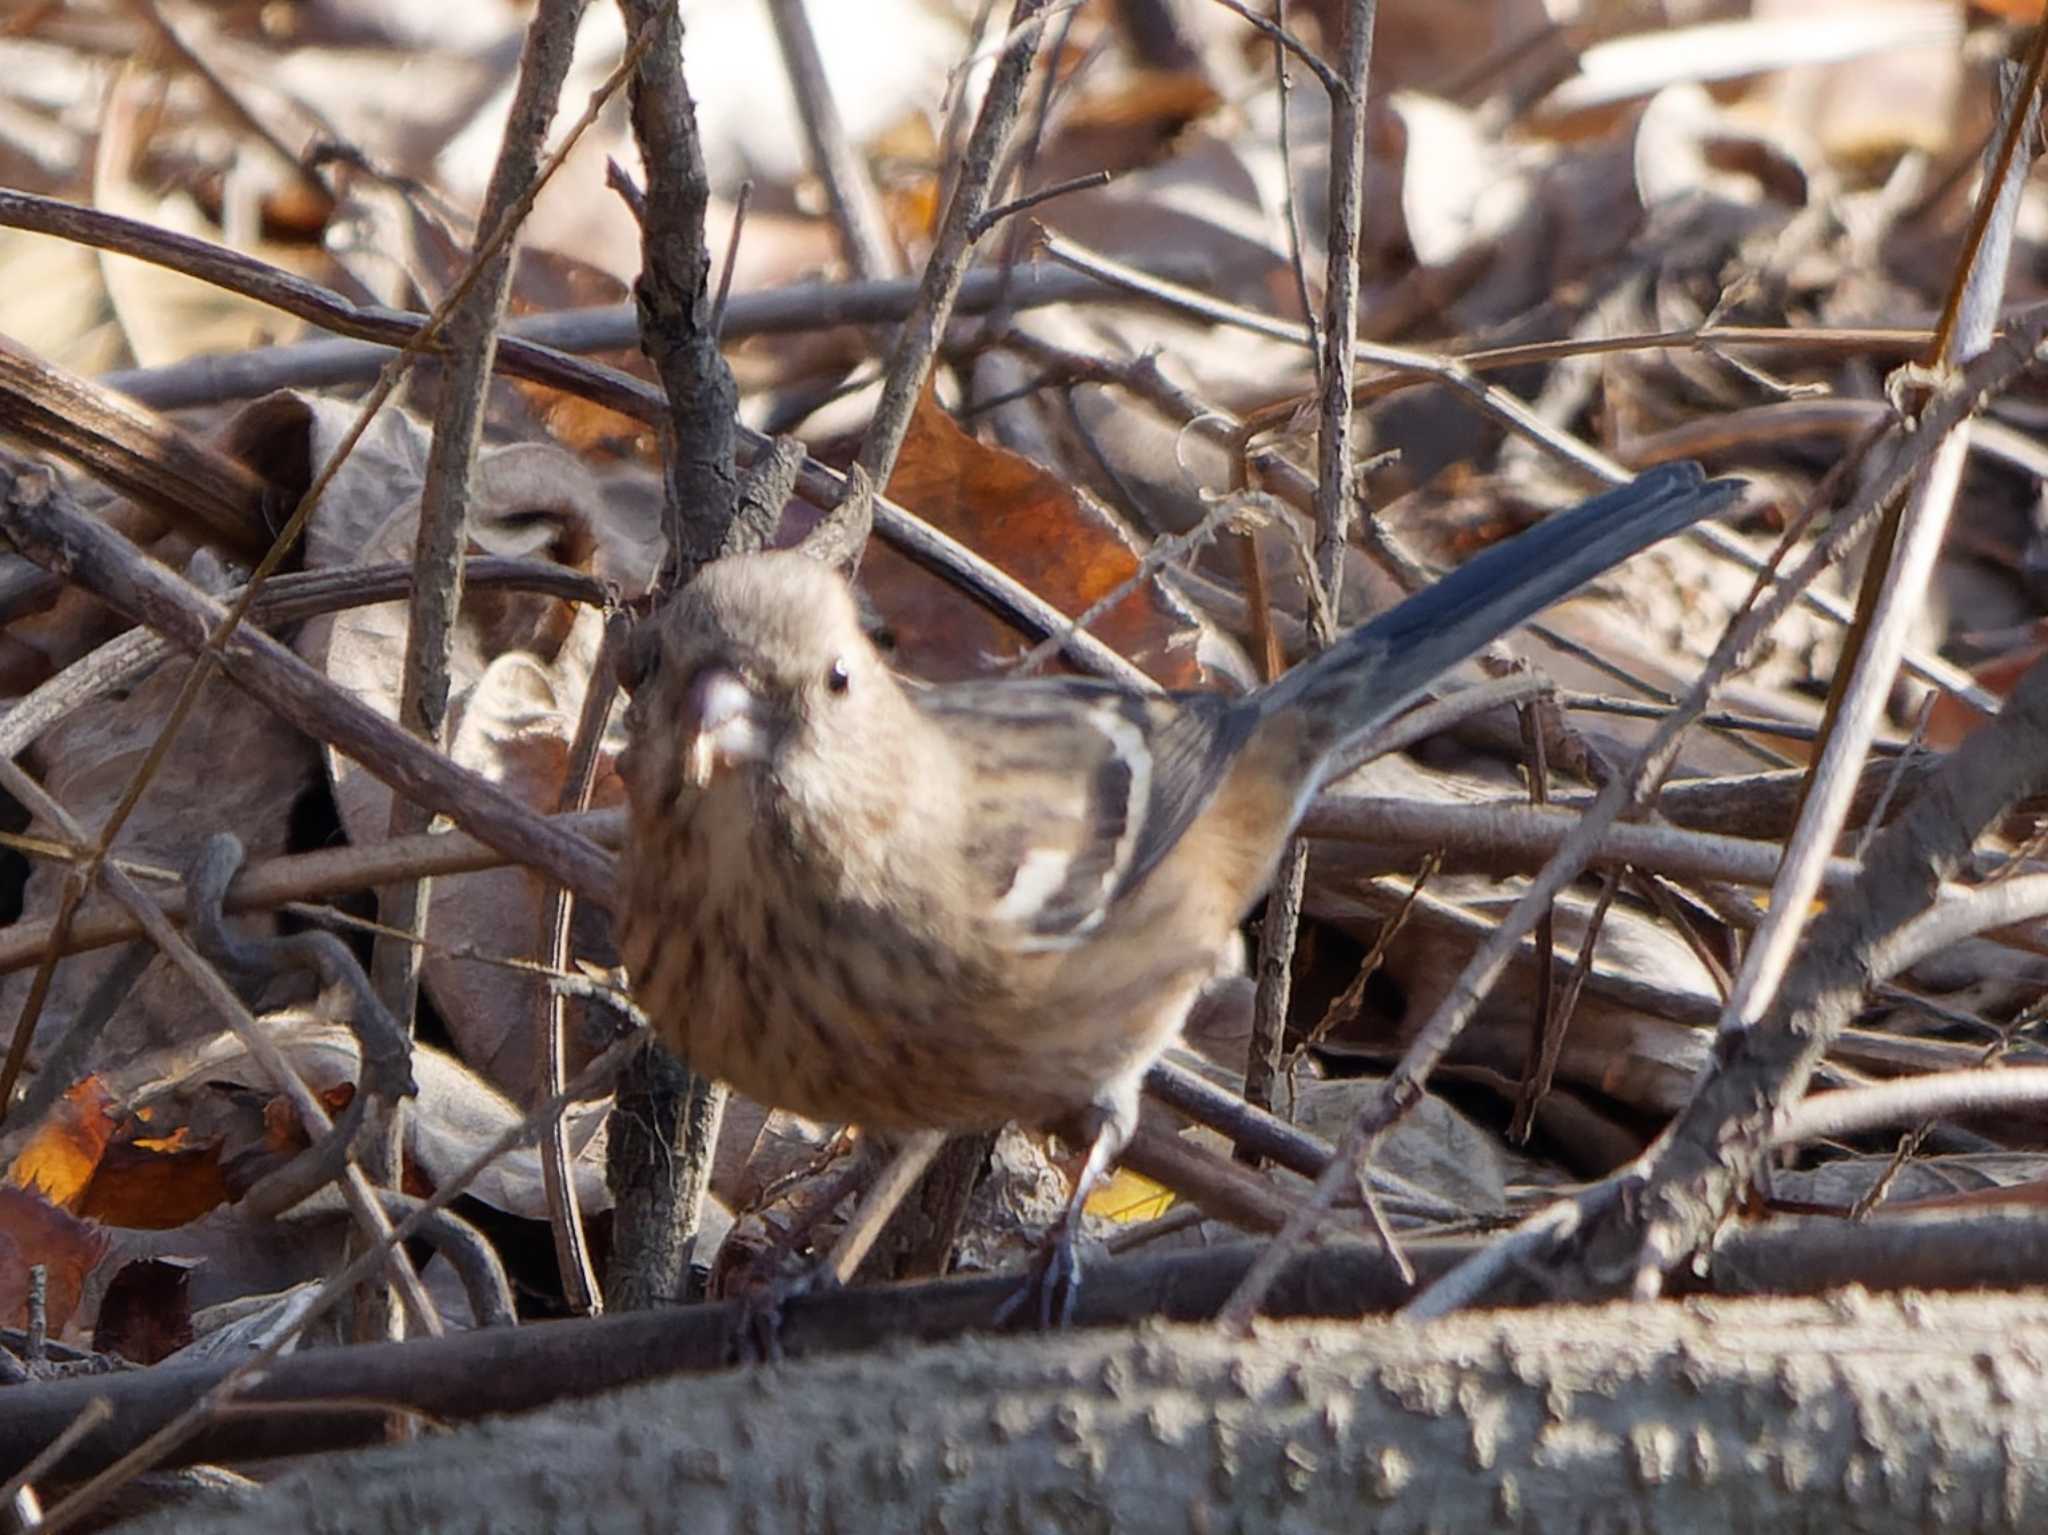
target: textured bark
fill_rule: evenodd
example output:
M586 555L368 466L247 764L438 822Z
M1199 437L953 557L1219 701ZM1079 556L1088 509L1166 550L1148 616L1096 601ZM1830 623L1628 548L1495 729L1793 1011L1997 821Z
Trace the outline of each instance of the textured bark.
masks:
M1430 1325L1274 1323L1240 1343L1215 1330L1173 1327L956 1343L663 1382L433 1440L317 1460L276 1482L239 1515L134 1521L126 1532L414 1531L887 1530L1687 1531L2012 1531L2048 1529L2048 1382L2042 1346L2048 1299L1974 1296L1874 1299L1852 1290L1825 1301L1726 1301L1467 1315Z

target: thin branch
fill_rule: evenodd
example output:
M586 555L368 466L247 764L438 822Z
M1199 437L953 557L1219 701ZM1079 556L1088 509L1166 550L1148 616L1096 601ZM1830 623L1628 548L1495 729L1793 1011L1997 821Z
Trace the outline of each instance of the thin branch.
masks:
M963 281L975 239L975 224L988 205L1003 150L1018 117L1050 0L1015 0L1008 32L962 158L959 177L948 204L913 307L900 330L885 371L881 397L855 460L878 489L886 487Z
M1869 986L1888 978L1899 938L1934 903L1943 877L1963 864L1975 840L2019 798L2048 789L2048 662L2024 675L1998 718L1955 750L1905 813L1873 842L1862 879L1812 920L1769 1019L1716 1040L1715 1068L1644 1160L1523 1224L1490 1251L1406 1308L1418 1320L1485 1299L1503 1301L1537 1288L1547 1297L1597 1295L1657 1273L1699 1248L1759 1168L1773 1116L1791 1112L1818 1064L1854 1015Z
M232 251L53 200L0 190L0 226L27 227L119 251L255 298L339 333L431 350L433 319L351 303L327 290ZM875 530L909 557L962 586L964 590L1037 638L1060 632L1067 659L1087 671L1141 691L1156 691L1158 685L1104 642L1071 627L1065 614L970 550L879 495L874 504ZM566 390L658 427L669 422L669 404L664 393L622 372L506 336L500 338L499 365L504 373ZM845 496L845 476L808 457L801 466L797 487L813 505L832 506ZM733 423L743 463L772 450L772 438ZM325 489L324 473L309 497Z
M792 97L805 130L812 169L824 186L847 266L862 280L895 276L902 269L879 192L865 162L847 138L804 0L768 0Z
M152 627L182 649L198 652L222 636L217 653L222 669L250 693L314 738L340 748L402 794L415 795L514 859L546 872L584 897L608 906L612 897L612 859L580 837L562 835L509 794L408 735L259 629L227 629L229 609L71 507L68 496L51 479L0 460L0 521L19 550L60 572L135 622Z
M1773 1117L1765 1147L1774 1153L1817 1140L1833 1140L1915 1121L2003 1112L2040 1113L2048 1104L2048 1067L2015 1066L1916 1076L1873 1086L1813 1094Z
M634 289L641 324L639 342L661 381L664 409L657 421L665 431L663 515L668 548L655 588L671 591L717 555L733 514L738 478L734 447L737 389L719 346L706 226L710 184L692 98L683 71L683 20L678 6L653 0L621 0L628 27L646 44L633 69L629 97L634 138L647 169L649 193L642 216L642 271Z
M410 592L397 721L431 747L442 748L450 698L450 669L464 588L464 561L473 483L500 322L509 299L515 234L538 183L544 143L574 54L577 27L587 0L541 0L528 25L507 124L477 224L484 234L471 258L475 275L461 300L448 310L444 332L451 356L440 391L416 523L413 562L420 575ZM373 948L372 971L382 1003L410 1035L416 1011L421 950L415 940L424 937L433 889L427 880L408 880L379 892L379 915L401 938L380 939ZM402 1178L402 1107L383 1119L375 1152L366 1153L377 1183L396 1189ZM398 838L427 830L432 812L398 795L388 810L388 837Z
M541 1161L551 1229L565 1302L573 1314L599 1314L604 1302L584 1229L565 1123L559 1115L549 1123L541 1141ZM608 625L590 676L568 754L557 809L559 814L587 810L597 774L605 730L617 703L617 663L624 632L621 620ZM561 1094L566 1082L567 1001L558 988L544 986L536 989L536 1026L541 1034L542 1075L540 1093L544 1101ZM570 891L558 884L548 887L540 920L541 961L550 971L565 972L569 966L574 906Z
M262 1027L212 965L204 960L151 899L119 866L102 861L95 871L104 888L137 921L157 948L181 970L216 1016L229 1025L295 1112L309 1139L318 1142L334 1128L323 1104L287 1059L269 1031ZM442 1332L436 1310L403 1250L378 1245L392 1230L374 1191L361 1169L350 1161L340 1182L342 1198L380 1256L379 1268L387 1266L417 1330L436 1337ZM93 840L60 802L10 759L0 758L0 784L34 815L53 824L76 843L90 846Z
M1819 883L1819 869L1837 844L1868 748L1889 701L1911 628L1919 618L1961 482L1968 444L1966 432L1951 430L1916 481L1903 511L1885 519L1867 565L1848 664L1837 674L1823 744L1810 772L1805 804L1786 847L1784 867L1763 924L1748 948L1718 1029L1724 1036L1754 1026L1767 1014L1801 939ZM1958 285L1969 301L1942 330L1941 366L1950 369L1984 351L1993 334L2028 163L2011 162L2009 141L2003 179L1988 186L1978 230L1983 240L1966 253L1971 271L1987 279ZM2048 28L2032 44L2029 83L2007 106L2014 125L2032 121L2043 67L2048 64Z
M1065 179L990 208L976 217L970 238L978 241L1004 220L1047 202L1077 192L1108 186L1115 178L1108 170L1097 170Z
M59 1530L99 1505L114 1490L140 1472L178 1460L180 1450L227 1420L226 1409L242 1394L268 1381L273 1366L297 1344L298 1338L402 1250L399 1245L420 1231L467 1190L485 1168L506 1152L531 1140L541 1127L575 1101L602 1091L613 1079L623 1061L645 1043L637 1033L619 1041L593 1060L566 1090L503 1131L430 1197L416 1202L385 1236L327 1277L310 1303L271 1341L242 1362L220 1369L204 1382L185 1382L154 1412L128 1418L131 1436L111 1461L103 1444L93 1462L97 1472L50 1510L44 1528ZM373 1345L344 1352L359 1356L383 1353L402 1361L406 1371L430 1373L417 1349L436 1346L442 1339ZM392 1393L372 1390L342 1394L391 1399ZM491 1346L502 1345L503 1333L495 1334ZM138 1443L132 1436L137 1427L143 1431Z
M1584 818L1473 956L1420 1030L1374 1103L1357 1117L1339 1148L1340 1162L1358 1159L1421 1098L1421 1083L1455 1041L1549 902L1583 867L1596 841L1632 807L1647 802L1675 760L1680 735L1705 708L1714 688L1751 653L1804 588L1867 528L1888 496L1940 450L1947 432L1976 410L1987 376L2011 376L2004 371L2020 358L2030 358L2048 330L2048 314L2038 315L1939 386L1923 408L1915 432L1892 436L1885 445L1890 450L1823 536L1792 571L1765 593L1762 577L1678 708L1664 720L1627 770L1604 786ZM1539 1250L1586 1218L1594 1197L1590 1192L1568 1210L1532 1221L1516 1239L1515 1253ZM1274 1270L1268 1263L1232 1302L1228 1315L1233 1325L1244 1326L1257 1309L1259 1287ZM1334 1171L1319 1179L1314 1203L1335 1198L1342 1180ZM1458 1292L1447 1291L1442 1305L1454 1307L1473 1281L1461 1280ZM1282 1233L1276 1245L1300 1241L1305 1224ZM1508 1256L1495 1272L1505 1272L1519 1259Z
M1315 75L1333 102L1346 92L1346 79L1326 64L1294 34L1283 26L1250 10L1241 0L1211 0L1216 4L1238 16L1274 42L1276 46L1294 55Z
M1511 392L1485 382L1463 358L1360 341L1356 349L1359 360L1395 371L1398 381L1438 383L1507 430L1528 439L1559 462L1600 484L1619 485L1632 476L1599 450L1553 428ZM1308 328L1219 300L1208 294L1123 265L1060 235L1046 234L1040 248L1048 259L1196 317L1305 347L1311 343ZM1963 671L1937 657L1913 653L1906 660L1915 677L1958 694L1986 712L1996 712L1997 702ZM1764 574L1766 564L1735 535L1708 522L1688 530L1687 536L1752 574ZM2040 331L2035 312L2011 316L2000 342L2010 347L2036 345ZM1851 611L1841 600L1821 591L1805 591L1799 603L1837 623L1850 623ZM1245 432L1272 430L1279 423L1246 416ZM2009 364L2017 352L2004 352Z
M668 546L655 582L657 592L671 592L695 577L732 538L739 511L740 480L735 448L737 385L721 350L706 221L711 189L695 107L683 68L684 23L678 6L658 0L621 0L629 24L651 42L634 74L631 95L633 133L648 173L648 195L641 211L642 271L636 286L644 351L657 370L665 395L662 523ZM649 1047L625 1065L616 1096L607 1151L607 1176L614 1200L613 1240L606 1281L609 1303L623 1309L641 1309L680 1299L700 1221L724 1089L666 1051Z
M1333 616L1339 611L1354 505L1351 392L1357 357L1358 255L1361 242L1369 77L1378 0L1352 0L1345 13L1341 83L1331 87L1331 152L1324 312L1319 332L1318 381L1315 589L1320 612ZM1285 852L1267 895L1259 942L1258 986L1247 1066L1246 1095L1256 1105L1271 1108L1285 1055L1285 1034L1294 959L1309 856L1308 841L1297 837ZM1336 637L1326 630L1314 636L1319 649Z

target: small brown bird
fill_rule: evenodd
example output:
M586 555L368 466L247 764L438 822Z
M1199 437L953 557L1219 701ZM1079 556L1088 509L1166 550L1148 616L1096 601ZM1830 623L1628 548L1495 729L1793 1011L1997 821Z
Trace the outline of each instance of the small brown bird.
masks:
M1742 487L1686 464L1663 467L1497 546L1254 694L1146 696L1082 680L1011 680L922 687L898 677L867 636L849 586L826 566L791 551L715 562L636 632L624 670L630 691L622 951L636 994L664 1040L693 1065L766 1105L886 1132L987 1129L1009 1120L1058 1129L1090 1150L1041 1280L1071 1294L1080 1206L1130 1136L1143 1074L1169 1044L1257 898L1333 756L1400 708L1451 665L1637 551L1733 503Z

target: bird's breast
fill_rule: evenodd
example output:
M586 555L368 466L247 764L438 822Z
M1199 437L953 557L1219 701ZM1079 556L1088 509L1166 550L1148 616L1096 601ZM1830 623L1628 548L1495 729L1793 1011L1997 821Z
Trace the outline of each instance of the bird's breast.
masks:
M873 889L871 872L856 877L805 855L773 817L714 790L678 801L673 815L636 819L626 861L622 950L636 995L664 1040L691 1064L766 1106L882 1130L985 1127L1027 1111L1006 1081L1013 1051L985 1030L1009 1011L1000 989L921 893Z

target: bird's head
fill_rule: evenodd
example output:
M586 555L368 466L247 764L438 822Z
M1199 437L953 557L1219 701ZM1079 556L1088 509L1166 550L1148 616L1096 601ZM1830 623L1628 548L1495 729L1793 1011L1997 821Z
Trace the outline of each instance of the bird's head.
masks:
M668 604L635 629L620 670L632 700L627 720L632 747L622 770L636 798L642 791L636 780L671 781L701 792L729 773L775 773L794 756L858 745L864 721L873 721L878 697L896 697L896 683L863 626L857 601L845 580L825 565L793 551L737 556L710 564Z

